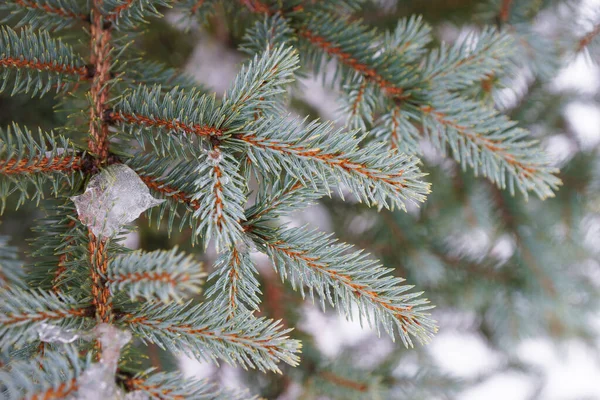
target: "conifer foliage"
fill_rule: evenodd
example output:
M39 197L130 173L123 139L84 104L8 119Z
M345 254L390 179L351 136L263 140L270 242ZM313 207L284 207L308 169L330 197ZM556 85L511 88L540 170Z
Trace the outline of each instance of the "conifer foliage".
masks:
M295 367L300 361L301 343L279 322L262 316L260 277L250 253L266 253L278 275L300 292L348 316L357 318L410 346L426 342L438 329L429 316L430 302L373 257L339 241L331 235L310 229L284 226L280 218L327 195L355 199L376 210L402 208L425 201L431 189L419 167L420 139L427 138L434 146L503 189L537 194L541 199L552 195L560 182L527 131L487 105L469 96L468 88L510 66L513 46L511 37L489 27L457 43L432 48L430 28L418 17L403 19L394 31L382 33L348 16L362 4L361 0L321 2L293 0L172 1L168 0L8 0L1 6L12 14L0 31L0 88L9 94L56 95L70 114L69 124L48 132L17 125L0 128L0 195L38 203L47 215L36 228L38 236L26 267L0 237L0 344L5 362L0 375L0 390L7 399L85 397L91 373L109 356L100 327L109 324L134 336L121 352L115 371L98 378L99 384L111 379L124 398L184 399L249 398L248 394L228 393L204 381L189 381L176 374L138 370L126 347L140 342L201 359L207 358L261 371L279 371L283 362ZM251 55L225 93L210 94L191 80L157 64L140 62L130 43L140 35L150 17L159 17L168 6L201 23L218 11L250 23L241 49ZM147 199L140 209L171 229L189 230L192 243L215 247L220 256L205 281L202 264L180 251L130 252L121 239L132 227L126 223L137 217L123 199ZM334 60L337 68L334 84L344 95L347 127L290 115L286 99L300 69L320 71L327 60ZM92 215L83 215L72 199L85 193L92 205ZM96 223L111 224L110 229L91 231ZM202 299L192 297L207 286ZM148 193L137 193L140 183Z

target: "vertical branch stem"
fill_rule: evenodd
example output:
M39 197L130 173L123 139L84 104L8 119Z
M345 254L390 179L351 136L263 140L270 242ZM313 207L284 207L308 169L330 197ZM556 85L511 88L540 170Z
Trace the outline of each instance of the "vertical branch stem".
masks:
M101 8L103 0L92 0L91 35L91 53L90 60L93 70L93 80L90 91L92 104L90 112L89 132L90 136L88 143L91 152L94 156L96 165L100 166L107 162L109 157L109 125L103 116L108 103L108 84L110 79L111 53L111 40L110 24L106 23L103 17ZM101 239L95 237L93 233L89 231L89 242L88 246L91 269L93 303L96 310L96 316L102 322L110 322L112 314L111 295L106 283L106 275L108 263L107 243Z
M101 10L102 0L93 0L91 31L91 55L90 60L93 67L94 76L90 91L92 102L89 130L90 135L89 144L90 151L96 156L96 160L100 164L104 163L108 158L108 140L109 128L108 123L104 121L103 115L108 99L108 82L110 78L110 60L111 46L110 41L111 37L110 26L105 25Z
M90 231L88 248L91 264L92 290L92 300L96 313L96 317L102 322L109 323L112 316L112 304L110 290L106 284L106 277L108 265L107 242L97 238Z

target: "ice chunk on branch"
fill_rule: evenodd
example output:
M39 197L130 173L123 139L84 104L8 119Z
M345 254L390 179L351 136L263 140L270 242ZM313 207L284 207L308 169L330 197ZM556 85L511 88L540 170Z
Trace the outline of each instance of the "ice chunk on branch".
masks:
M91 178L84 193L70 199L75 203L80 220L91 229L94 235L104 238L108 238L117 234L122 226L136 220L142 212L165 201L151 197L148 187L133 170L124 164L113 164Z
M64 329L58 326L46 323L41 323L38 332L40 341L48 343L60 343L64 344L73 342L83 336L75 330L68 329Z
M99 362L89 366L78 379L78 390L75 400L102 400L106 399L131 400L144 400L148 398L142 392L136 391L126 394L116 385L115 375L121 350L132 338L131 332L127 331L121 330L110 324L100 324L95 329L95 333L102 349Z

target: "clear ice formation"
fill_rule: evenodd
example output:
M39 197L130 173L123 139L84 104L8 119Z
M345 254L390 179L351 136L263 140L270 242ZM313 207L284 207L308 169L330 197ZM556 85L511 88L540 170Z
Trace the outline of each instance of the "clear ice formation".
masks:
M55 325L45 323L41 323L38 329L38 334L40 341L48 343L63 343L61 344L71 343L81 337L79 333L73 330L65 329Z
M95 334L101 345L102 350L100 360L98 363L91 364L82 374L78 379L78 390L76 395L73 400L103 400L107 399L122 400L145 400L150 398L140 390L126 393L116 385L115 376L121 349L131 340L132 336L130 332L121 330L112 325L102 323L95 328Z
M112 164L91 178L83 194L70 198L75 203L80 220L89 227L95 236L103 238L109 238L117 234L123 225L133 222L144 211L165 201L152 197L147 186L133 170L124 164Z

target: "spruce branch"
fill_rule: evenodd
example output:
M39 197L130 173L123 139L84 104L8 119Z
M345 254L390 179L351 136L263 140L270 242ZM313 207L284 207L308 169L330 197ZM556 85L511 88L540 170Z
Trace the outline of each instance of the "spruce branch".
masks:
M401 54L404 60L408 62L416 62L420 60L422 56L426 54L428 46L432 40L431 28L428 24L424 23L422 16L403 17L399 22L393 32L385 32L383 47L397 52Z
M213 383L207 380L194 380L184 379L179 373L163 373L143 374L139 374L131 378L124 380L125 387L130 391L140 391L153 399L168 400L179 400L183 399L204 400L256 400L257 398L244 391L237 391L220 389Z
M196 190L195 180L199 177L196 173L197 164L185 161L173 163L169 160L157 159L148 155L131 158L128 163L136 172L152 192L168 201L158 206L158 210L148 209L149 218L156 212L156 221L159 226L166 214L168 221L168 231L171 233L176 216L180 221L179 230L183 229L186 224L195 232L198 227L198 220L192 216L200 209L200 203L192 198ZM198 236L192 235L194 242Z
M0 10L7 10L11 15L5 19L10 20L17 18L16 27L28 26L33 29L51 30L54 31L70 27L77 23L87 22L89 19L89 7L76 0L7 0L2 4L0 4Z
M8 236L0 236L0 290L9 287L23 287L24 283L23 279L25 274L22 267L22 263L18 260L16 248L8 245Z
M257 123L236 139L248 145L248 156L260 175L260 169L265 169L276 174L286 171L307 186L316 179L328 189L331 180L337 180L368 205L375 205L379 207L405 209L405 201L422 202L429 191L429 185L420 180L423 175L416 166L418 161L385 149L382 143L371 143L358 147L365 135L359 136L341 131L334 131L332 124L313 122L303 125L298 120L288 119L282 120L265 119Z
M202 236L207 245L210 238L214 238L217 249L222 249L233 245L242 239L242 228L241 223L245 217L244 212L244 206L247 201L244 178L238 173L239 163L230 155L216 146L200 158L195 185L195 192L191 200L198 202L199 208L194 211L194 216L198 221L198 226L195 233Z
M208 281L212 283L206 294L207 298L226 311L227 315L231 318L241 312L246 313L250 311L258 310L260 302L259 293L260 295L259 283L256 277L258 273L247 251L240 251L235 246L221 254L215 265L213 273L209 277Z
M146 342L155 343L162 347L178 353L182 352L195 357L204 358L209 357L213 359L220 358L231 364L239 365L245 368L257 368L262 371L270 370L280 372L276 362L283 361L291 365L297 365L299 360L297 354L301 346L299 342L287 337L288 330L281 330L276 321L253 317L250 313L244 313L226 320L220 310L214 308L212 302L189 307L189 303L184 307L177 305L167 305L161 306L149 305L124 315L120 321L128 325L133 332Z
M372 132L373 135L383 142L388 143L391 148L396 149L401 153L408 154L420 153L420 142L421 134L417 128L412 122L412 118L416 118L415 113L410 111L405 111L400 107L395 105L386 112L381 115L376 122Z
M57 195L66 186L71 188L85 166L85 155L80 153L68 139L49 133L38 131L37 137L27 129L14 125L4 130L0 128L0 196L4 204L6 197L15 192L20 192L19 205L30 197L30 186L34 187L33 196L34 201L39 201L43 196L46 182L52 182L52 194Z
M405 346L412 346L411 334L421 342L427 342L436 330L435 324L425 311L431 308L426 299L416 299L423 293L407 293L413 286L401 285L403 279L390 276L392 269L384 268L362 251L351 252L352 246L345 244L339 244L329 235L301 228L284 230L255 229L250 234L271 258L276 269L283 279L289 279L293 287L299 289L304 297L305 290L304 286L308 286L311 297L316 293L320 298L323 309L327 301L333 307L339 308L340 312L351 318L353 304L357 306L360 314L360 320L378 328L380 323L386 332L393 337L398 334Z
M46 400L63 399L68 398L76 393L78 386L77 379L90 364L89 358L83 360L79 358L77 353L72 347L68 347L63 351L46 351L44 355L32 360L22 360L13 362L0 370L0 384L3 388L3 394L7 400L27 399L36 400L42 399Z
M493 73L499 74L513 55L514 51L514 42L509 35L498 32L494 29L488 28L479 33L471 33L451 46L442 43L441 47L430 52L424 62L424 79L430 81L431 86L437 89L454 90L462 89L482 80Z
M89 305L86 301L79 300L67 295L39 290L29 290L10 288L0 290L0 344L4 347L14 345L20 345L38 339L38 329L40 323L49 323L69 329L82 329L88 325L91 315Z
M106 21L114 24L117 29L122 29L137 28L140 23L147 23L147 18L152 17L161 17L162 15L157 9L161 7L170 7L172 0L104 0L102 6L102 10L105 16Z
M87 79L89 72L82 58L74 52L70 46L50 37L47 31L34 32L31 28L25 28L18 33L7 26L1 26L0 31L0 80L2 84L0 91L4 91L10 82L13 88L11 95L22 93L30 93L34 96L38 94L43 95L54 89L57 93L68 88L70 84L82 79Z
M287 175L283 179L278 179L271 183L262 185L257 193L255 204L245 210L246 220L243 224L245 231L251 230L253 226L270 222L285 214L308 207L325 195L325 190L321 188L315 190L314 186L305 186L302 182Z
M449 143L454 158L461 163L464 169L468 165L473 168L476 174L480 173L488 178L501 188L508 187L512 194L517 186L526 198L530 190L534 192L542 199L553 196L553 192L560 184L560 179L555 176L556 169L551 167L543 153L535 148L536 142L527 140L527 131L515 126L516 124L494 110L483 106L479 103L463 99L454 95L445 95L440 93L436 98L433 107L426 106L421 108L423 115L423 126L425 133L434 145L443 151Z
M146 252L138 251L116 257L110 260L107 271L107 279L111 292L126 291L131 299L134 300L140 297L148 301L159 300L166 303L172 299L179 300L192 294L199 293L204 276L202 265L194 260L193 257L180 252L175 248L169 251L162 251Z
M38 223L33 230L38 233L32 244L32 255L35 259L35 263L30 274L29 281L37 287L57 293L61 292L66 284L74 278L74 271L80 269L79 260L82 250L78 250L81 244L85 245L87 238L84 227L75 220L76 212L71 204L65 205L53 204L51 211L42 219Z

